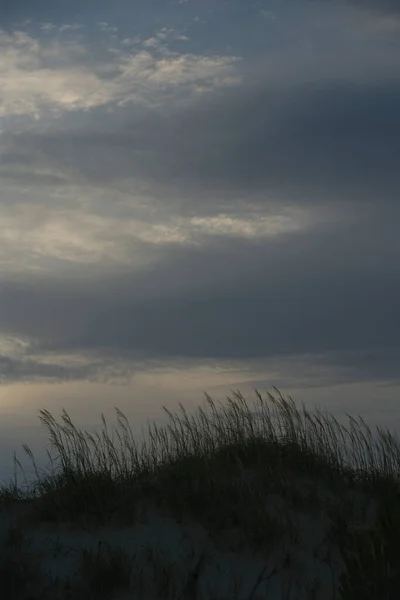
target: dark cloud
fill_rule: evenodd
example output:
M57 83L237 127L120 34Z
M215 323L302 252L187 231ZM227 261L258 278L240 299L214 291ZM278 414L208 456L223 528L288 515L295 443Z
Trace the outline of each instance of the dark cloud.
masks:
M0 0L0 15L5 21L14 18L22 19L33 18L44 18L49 19L61 16L70 16L74 14L103 10L109 2L102 0L88 0L84 3L78 0ZM318 0L318 2L341 5L350 5L367 10L396 12L400 11L400 0L394 0L348 0ZM157 10L159 15L163 9L179 8L180 12L188 8L174 0L147 0L147 9L137 3L135 10L136 14L140 14L145 10ZM242 13L246 8L240 0L235 0L226 4L225 9L234 8L236 13L240 8ZM127 0L113 0L114 13L126 10ZM269 9L275 4L268 0L260 1L253 4L258 9ZM217 2L208 0L201 4L210 9L217 11L219 7ZM294 0L285 0L288 5L292 4ZM305 4L312 0L305 0Z
M79 9L83 4L77 0L0 0L0 26L5 27L10 24L24 21L28 19L43 19L48 21L53 20L57 20L64 17L80 13Z
M204 103L202 107L181 112L179 116L155 117L144 124L126 122L122 131L81 133L24 134L4 136L5 147L16 158L21 149L35 156L37 164L63 171L66 176L91 183L113 185L125 178L134 177L157 181L161 185L197 190L235 192L272 192L306 204L325 202L374 202L384 194L383 202L396 202L400 189L400 176L397 165L400 148L400 85L394 81L366 85L347 83L305 85L279 93L258 89L230 98L224 95L224 101Z
M90 381L98 383L127 383L132 376L134 370L131 365L129 368L122 366L120 361L114 365L108 356L108 360L92 360L89 364L79 365L72 365L69 363L62 364L62 360L50 363L31 358L26 359L22 358L14 358L0 355L0 384L14 382L27 383L44 381L50 383L59 383L69 381Z
M102 131L62 129L62 117L51 133L3 133L0 176L16 184L58 187L67 182L113 190L129 179L153 183L163 190L163 214L217 214L223 205L237 215L252 198L253 210L288 204L317 211L322 208L340 217L337 221L322 223L308 229L251 241L233 236L202 238L201 246L159 245L156 262L138 272L128 267L89 269L75 265L67 278L63 270L50 276L26 273L21 282L1 274L0 331L5 335L26 337L32 343L23 358L0 357L0 381L23 381L33 378L55 380L109 377L126 361L176 359L255 360L315 353L323 363L345 368L361 379L375 376L396 379L399 354L399 332L395 325L400 298L398 217L400 136L400 86L393 74L368 84L342 80L275 86L263 82L246 90L237 87L188 108L138 119L125 110L101 122ZM69 353L91 357L91 365L71 366L61 359L50 365L41 358L45 352L57 356ZM51 21L49 2L36 3L36 14ZM381 10L396 11L400 3L381 2ZM15 1L13 14L22 14L28 5ZM371 9L370 3L351 2ZM68 4L69 12L75 9L74 2Z
M129 132L129 122L123 132L81 135L8 135L5 141L15 163L22 147L28 158L32 152L40 165L56 167L69 175L107 186L131 174L170 185L167 206L177 185L188 189L188 204L196 197L197 211L201 211L200 189L203 205L214 202L207 190L222 188L226 198L237 190L258 191L260 204L268 202L270 189L291 204L339 207L343 219L303 232L289 233L264 241L245 241L233 237L215 238L200 247L169 246L162 249L163 260L139 273L121 270L113 274L104 271L103 279L35 280L18 285L2 280L1 328L5 333L24 335L36 341L32 351L114 353L142 359L185 357L246 360L307 353L333 353L339 363L341 353L353 355L353 368L365 372L365 352L373 353L383 346L398 354L399 335L392 322L400 300L397 263L400 247L397 231L400 179L397 163L400 149L399 86L394 82L372 86L345 84L336 87L308 86L281 95L260 89L223 103L209 103L169 120L161 118Z
M180 119L181 137L170 136L169 140L180 149L176 166L182 161L182 176L192 180L209 181L213 186L217 183L232 189L274 189L300 193L306 203L304 191L321 201L321 193L336 193L337 201L361 198L376 198L385 185L385 197L397 197L400 190L400 178L396 165L400 149L400 117L397 109L400 99L400 85L390 80L382 84L358 85L336 82L325 85L317 84L300 86L285 93L265 91L250 95L222 108L206 110Z
M141 360L170 358L217 359L265 359L309 353L333 355L335 362L366 374L365 359L385 347L393 365L399 349L399 333L392 325L400 299L400 286L397 275L398 238L386 239L385 244L380 243L380 232L373 232L373 214L356 225L328 226L324 230L284 235L281 239L256 244L235 240L197 249L175 250L159 265L140 275L122 274L82 286L82 282L61 286L53 280L16 286L2 281L2 329L5 333L25 335L37 341L30 352L86 352L105 358L109 355Z
M49 22L59 24L75 21L91 24L95 21L106 21L110 19L114 24L116 20L122 23L127 20L136 23L138 19L143 26L147 22L155 22L159 19L163 19L173 7L177 6L176 0L148 0L144 3L137 2L134 6L125 0L113 0L112 4L107 0L65 0L0 0L0 28L20 24L28 20L35 21Z
M400 1L398 0L333 0L317 0L320 2L324 2L333 4L354 6L358 8L380 13L385 12L393 12L395 13L400 12Z

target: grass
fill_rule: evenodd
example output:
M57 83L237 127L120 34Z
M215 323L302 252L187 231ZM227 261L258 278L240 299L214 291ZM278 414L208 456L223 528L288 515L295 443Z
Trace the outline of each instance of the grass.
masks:
M41 410L39 418L48 431L51 448L48 468L39 470L29 446L23 446L35 469L35 481L19 487L17 473L24 471L15 455L15 480L0 489L0 511L4 518L1 530L3 549L0 560L0 583L9 598L25 600L81 598L111 599L238 600L379 600L396 600L400 591L400 446L396 436L377 426L375 435L362 419L348 416L349 426L340 425L334 417L318 410L312 415L303 407L299 410L291 398L285 400L276 388L278 399L268 392L266 399L257 391L251 408L239 391L218 407L206 393L206 405L190 418L181 404L179 414L173 415L164 407L170 421L164 427L149 426L148 441L137 444L125 415L116 408L117 424L111 431L102 415L102 430L94 433L78 429L64 410L58 422L47 410Z

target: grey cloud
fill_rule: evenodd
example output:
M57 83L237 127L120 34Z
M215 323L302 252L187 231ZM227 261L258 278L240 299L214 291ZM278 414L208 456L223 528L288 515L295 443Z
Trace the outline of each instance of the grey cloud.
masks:
M114 0L111 6L108 0L87 0L83 2L79 0L45 0L0 0L0 27L7 28L28 21L41 21L59 23L63 24L72 20L93 22L93 14L100 21L114 20L117 13L120 24L131 19L133 10L131 3L124 0ZM213 0L204 1L200 10L196 6L194 13L191 4L180 4L175 0L147 0L143 3L136 3L134 8L135 20L150 26L174 14L175 20L182 19L182 14L187 18L188 13L197 16L199 12L203 15L207 15L207 22L211 16L211 22L217 18L226 18L230 15L233 22L231 27L236 27L236 23L243 20L252 9L251 5L244 7L242 0L232 0L228 5L222 6ZM378 13L384 13L395 14L400 12L400 0L319 0L320 3L335 4L342 6L348 5ZM253 9L258 15L261 9L269 10L275 6L274 2L267 0L253 3ZM298 1L287 0L276 3L279 9L283 5L298 6ZM303 0L304 7L312 6L314 2Z
M301 194L306 203L304 191L318 198L328 190L337 196L337 201L351 199L376 197L385 185L385 196L398 197L400 179L396 165L400 149L400 120L397 108L400 100L400 85L391 81L380 85L331 84L327 87L319 84L298 87L285 94L262 91L215 112L211 110L192 119L183 117L180 123L182 137L178 138L179 158L184 156L182 173L192 180L201 180L235 189L275 189L279 192L287 189ZM192 147L187 140L195 140Z
M127 383L133 374L134 368L130 367L128 368L123 366L120 361L114 364L112 359L92 361L89 365L71 365L67 363L48 363L32 358L15 358L0 355L0 384L13 383L36 382L59 383L69 381L90 381L98 383Z
M124 119L101 122L105 131L3 134L4 160L0 168L0 175L26 184L28 175L34 190L36 168L41 184L63 185L62 173L74 183L118 187L125 178L146 179L164 189L165 210L174 213L178 191L189 212L209 214L220 209L216 197L238 211L240 194L244 203L252 192L261 206L274 200L311 208L328 207L343 215L342 220L305 231L252 242L233 237L211 237L202 247L186 248L178 245L159 248L163 260L139 273L120 268L97 277L74 270L66 279L26 276L22 284L1 276L0 329L5 334L26 336L33 342L26 359L0 359L3 380L26 380L35 376L56 380L97 376L108 365L167 358L266 359L308 353L325 355L325 364L346 368L361 379L374 376L398 380L399 334L395 324L400 296L398 272L399 240L398 232L400 177L397 163L400 152L400 87L393 77L384 83L364 85L347 82L305 85L272 91L263 86L220 96L178 114L154 115L143 121L124 112ZM44 353L85 353L94 358L91 366L46 365L38 358ZM58 175L40 175L42 168L55 169Z
M13 26L27 20L48 22L64 24L72 21L87 22L93 25L93 18L97 21L109 21L115 23L116 20L122 23L126 21L131 22L133 13L135 18L135 22L139 21L143 26L147 22L154 23L159 19L165 18L172 8L176 6L175 0L148 0L142 3L136 2L134 7L126 0L114 0L112 4L107 0L67 0L0 0L0 26L4 27Z
M55 19L68 15L73 11L77 11L82 3L77 0L70 0L67 2L63 0L0 0L0 25L2 27L29 19L44 19L48 20Z
M46 186L60 186L68 184L69 182L66 176L61 176L54 174L52 174L25 172L20 169L4 168L0 168L1 177L4 183L10 182L13 183L18 182L19 185L28 185L29 187L37 185Z
M397 167L397 158L400 152L400 116L397 108L400 102L400 85L392 80L380 84L360 85L348 83L303 85L282 93L254 89L230 98L224 95L223 101L205 103L201 107L165 117L159 116L142 124L129 120L116 132L89 133L25 134L5 136L5 147L16 156L22 147L34 155L43 166L53 167L71 177L98 184L117 185L124 178L137 177L156 181L173 189L201 190L207 192L218 190L226 193L271 191L306 204L320 203L323 197L326 202L377 201L385 188L385 202L392 202L397 199L400 189L400 176Z
M380 13L385 12L391 12L395 13L400 12L400 1L398 0L334 0L319 0L319 1L331 3L335 2L339 5L349 5L354 6L358 8L369 10Z
M87 370L79 369L75 369L73 374L68 373L61 365L47 364L41 364L37 361L33 360L16 359L8 356L0 356L0 383L5 383L11 381L26 381L39 380L43 378L50 380L67 380L71 374L73 379L86 379L88 374Z
M6 282L2 284L2 331L30 336L36 340L32 352L91 352L106 359L107 355L141 360L186 357L196 359L267 359L307 353L334 354L334 362L367 376L365 353L372 356L384 346L391 359L387 364L395 365L399 344L399 335L393 324L400 298L396 258L400 249L398 238L386 239L385 246L377 244L381 232L373 233L373 213L359 225L328 227L323 231L285 235L282 239L256 244L235 240L206 248L172 251L163 264L152 268L142 275L125 274L83 287L70 281L68 298L54 281L16 286ZM346 353L353 357L351 365Z

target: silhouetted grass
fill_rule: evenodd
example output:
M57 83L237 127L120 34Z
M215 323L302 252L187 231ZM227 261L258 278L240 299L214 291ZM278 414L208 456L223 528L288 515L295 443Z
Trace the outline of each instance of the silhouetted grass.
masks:
M173 415L164 407L170 422L163 427L149 426L148 440L139 447L125 416L116 408L117 426L110 430L102 414L102 431L94 433L78 429L64 409L59 422L47 410L41 410L39 418L48 431L52 451L49 455L50 467L39 471L30 448L24 445L24 451L31 459L36 475L36 481L24 493L17 487L17 480L0 490L0 500L3 504L33 499L30 518L39 522L78 524L88 528L112 522L128 527L140 521L143 500L154 503L180 522L189 517L202 524L214 540L230 529L241 533L232 547L236 552L247 547L270 556L284 538L287 545L285 564L290 564L291 547L296 545L300 533L292 523L291 510L318 515L321 511L333 518L328 540L339 549L343 560L342 573L331 574L337 583L332 599L355 600L393 600L400 595L400 536L399 481L400 447L397 438L378 426L376 437L362 419L349 417L349 427L341 426L334 417L318 410L312 415L303 407L299 410L291 398L285 400L280 394L277 400L270 392L265 400L257 390L252 408L238 391L218 408L213 400L205 393L206 405L190 418L180 403L180 414ZM135 589L140 587L128 566L129 559L117 550L107 554L103 551L96 553L85 552L81 566L90 576L94 592L108 593L114 585ZM373 527L356 530L352 526L357 510L361 510L360 520L365 520L365 512L351 495L363 493L377 502L378 515ZM165 567L159 566L158 576L164 583L164 593L157 588L158 597L177 598L177 586L172 586L171 574L164 573ZM290 510L276 515L267 505L265 498L278 495L289 501ZM269 597L256 595L262 583L274 575L264 570L248 598ZM309 599L319 597L310 590Z

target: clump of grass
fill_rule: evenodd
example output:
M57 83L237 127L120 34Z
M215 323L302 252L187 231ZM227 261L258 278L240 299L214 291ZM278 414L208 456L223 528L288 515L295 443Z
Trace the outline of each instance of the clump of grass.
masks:
M132 570L132 557L118 547L106 544L100 542L96 551L84 549L82 553L82 559L78 575L87 597L96 599L117 591L129 590Z
M17 600L28 597L28 593L43 584L44 576L41 572L40 568L35 559L35 555L30 551L29 542L24 534L18 528L10 527L7 532L3 545L3 550L0 556L0 580L2 597Z
M179 519L190 514L215 534L224 529L239 528L245 536L247 543L268 551L290 530L291 541L296 544L297 532L286 519L278 519L265 508L266 494L280 493L291 499L293 508L308 507L316 510L327 502L318 496L314 482L319 482L336 494L351 490L367 491L380 501L381 517L374 529L362 534L350 532L338 509L332 537L342 550L344 569L341 579L340 597L344 600L354 600L368 597L360 582L365 578L371 590L371 576L377 589L385 590L381 600L391 600L395 569L400 570L400 558L397 550L400 540L399 528L389 521L390 510L400 514L396 501L399 491L400 444L393 435L378 427L376 438L360 416L358 420L349 416L349 427L341 426L334 417L318 410L312 415L303 407L299 410L291 398L286 401L275 387L279 399L268 393L267 400L256 390L252 409L238 390L218 409L213 400L205 393L206 406L190 417L180 403L180 414L173 415L164 407L170 422L161 428L149 426L148 439L139 449L125 415L116 408L117 427L110 431L103 415L101 432L93 433L78 429L64 410L58 423L47 410L41 410L39 418L48 431L54 457L49 453L52 470L39 472L30 448L23 446L34 465L36 480L29 494L36 497L35 508L40 519L54 521L106 522L116 517L126 523L135 521L140 499L152 499ZM299 475L311 481L306 492L295 490L294 480ZM15 485L2 493L5 499L19 499L16 483ZM85 560L97 564L105 558L102 554L94 558L88 555ZM111 561L116 573L123 562Z
M23 446L33 463L37 475L36 492L42 498L43 512L53 519L80 514L97 514L100 519L106 518L117 509L121 512L121 503L128 493L131 499L143 486L149 491L162 489L164 498L170 502L175 486L179 485L181 503L186 506L190 495L204 505L201 496L212 497L214 491L222 491L223 485L217 477L219 470L231 474L247 467L256 467L265 473L264 483L277 487L284 485L281 475L300 472L327 481L330 485L357 482L365 486L381 486L397 477L400 453L398 444L391 435L378 429L379 440L373 439L371 431L360 417L358 428L356 420L349 416L350 428L346 429L333 418L321 414L311 415L304 409L300 413L291 398L287 401L281 395L278 401L268 393L274 412L255 389L257 401L252 411L239 391L234 393L235 402L229 398L220 412L206 393L206 399L212 418L200 407L197 416L188 417L184 408L180 405L183 418L173 415L163 406L171 421L165 428L149 428L150 444L143 443L140 452L125 415L116 408L118 426L111 433L102 414L103 431L95 434L77 429L64 409L59 423L47 410L40 410L40 421L48 429L51 446L57 453L54 460L51 456L52 474L40 475L29 447ZM17 493L15 485L9 493L14 497Z

